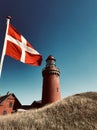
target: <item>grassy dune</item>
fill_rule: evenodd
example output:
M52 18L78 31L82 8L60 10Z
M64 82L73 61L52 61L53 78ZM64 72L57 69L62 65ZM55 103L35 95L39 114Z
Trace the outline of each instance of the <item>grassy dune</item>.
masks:
M97 130L97 93L95 92L88 92L86 93L78 94L71 96L68 97L58 102L51 104L40 109L25 111L27 112L17 113L12 115L4 116L0 116L0 130Z

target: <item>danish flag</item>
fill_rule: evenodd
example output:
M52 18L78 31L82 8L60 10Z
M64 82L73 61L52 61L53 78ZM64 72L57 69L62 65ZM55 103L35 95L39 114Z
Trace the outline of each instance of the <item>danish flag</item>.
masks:
M1 77L2 68L5 55L7 55L26 64L37 66L41 65L42 59L42 55L39 54L31 45L16 29L9 23L11 18L9 15L7 18L7 26L5 36L4 44L1 58L0 65L0 75Z
M7 41L6 50L6 55L7 55L15 59L27 64L34 65L36 66L41 65L42 57L31 45L16 29L10 24L9 23L8 32L6 37Z

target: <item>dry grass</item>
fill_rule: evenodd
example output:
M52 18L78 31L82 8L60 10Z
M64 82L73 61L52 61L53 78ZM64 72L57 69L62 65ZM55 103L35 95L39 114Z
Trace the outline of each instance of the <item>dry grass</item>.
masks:
M0 130L97 130L97 93L95 92L89 92L87 93L77 94L66 98L61 101L51 104L40 109L32 110L20 113L12 114L14 115L2 116L0 118Z

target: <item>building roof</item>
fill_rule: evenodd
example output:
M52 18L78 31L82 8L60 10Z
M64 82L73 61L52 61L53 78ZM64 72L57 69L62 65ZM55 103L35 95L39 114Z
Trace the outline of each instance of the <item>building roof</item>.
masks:
M2 101L3 101L10 95L3 95L5 96L1 96L0 99L0 103L2 103Z
M10 96L12 95L17 101L21 104L17 98L13 93L8 93L10 94L7 94L3 96L0 97L0 104Z

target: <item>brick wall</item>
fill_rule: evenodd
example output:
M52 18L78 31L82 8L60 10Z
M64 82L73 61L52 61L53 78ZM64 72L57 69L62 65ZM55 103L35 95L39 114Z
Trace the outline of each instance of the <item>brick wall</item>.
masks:
M0 115L2 115L9 114L13 112L13 109L15 101L15 97L14 97L11 95L5 99L0 105Z

